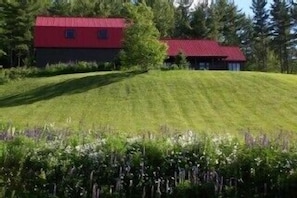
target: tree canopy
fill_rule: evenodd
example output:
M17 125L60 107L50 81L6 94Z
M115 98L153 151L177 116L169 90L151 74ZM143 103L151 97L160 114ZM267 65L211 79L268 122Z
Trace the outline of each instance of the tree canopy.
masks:
M121 62L124 67L139 66L142 70L147 70L149 66L153 66L160 65L163 63L166 56L166 45L160 42L160 33L154 25L153 21L154 17L152 9L144 4L140 3L136 6L128 2L125 6L124 12L128 22L127 28L125 30L123 49L120 56Z
M266 0L252 0L252 4L253 18L246 16L232 1L224 0L213 1L210 5L202 3L193 8L193 0L83 0L0 0L0 64L8 67L15 66L34 65L33 30L34 20L37 15L60 16L105 17L123 17L134 18L135 22L126 32L126 35L131 34L130 38L125 38L125 46L127 53L128 41L134 42L137 35L137 31L142 34L143 42L149 43L148 47L143 49L147 50L151 47L155 54L159 50L163 51L162 45L156 42L151 42L150 38L154 40L161 38L209 39L213 39L224 45L239 45L245 53L248 59L247 69L251 70L266 71L275 70L275 68L279 68L279 72L284 72L288 73L297 72L296 60L297 54L297 49L295 48L297 31L297 5L294 1L280 0L273 0L272 4L268 5ZM127 16L127 2L129 5L132 13L136 14L138 9L143 9L146 19L139 14L136 16ZM145 44L141 42L132 47L144 48ZM143 57L134 63L139 64L148 57ZM147 32L143 32L142 28L150 28ZM274 64L279 63L279 67L270 64ZM147 56L153 55L147 51ZM275 55L272 61L271 54ZM124 60L128 61L128 57Z

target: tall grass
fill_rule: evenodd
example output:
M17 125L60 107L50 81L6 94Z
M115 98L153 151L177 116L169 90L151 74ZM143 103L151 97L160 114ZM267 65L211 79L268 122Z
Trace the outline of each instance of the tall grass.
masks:
M43 138L52 135L32 136L17 131L13 138L4 142L4 154L0 158L0 178L1 188L0 193L5 197L145 197L274 197L280 195L284 197L294 196L296 192L297 171L297 162L296 147L289 146L290 140L273 141L267 136L263 135L255 137L248 133L244 136L244 143L230 136L200 136L189 131L181 134L177 134L170 137L159 139L151 136L147 137L111 138L103 133L88 133L92 137L75 138L71 135L62 137L57 136L52 139ZM55 131L44 131L40 130L37 134L55 134Z

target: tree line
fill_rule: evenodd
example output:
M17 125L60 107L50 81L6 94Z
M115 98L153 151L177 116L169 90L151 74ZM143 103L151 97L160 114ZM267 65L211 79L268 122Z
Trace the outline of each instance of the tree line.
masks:
M289 73L296 72L297 68L296 62L297 54L296 44L297 22L297 4L289 0L275 0L269 5L266 0L252 0L252 6L253 16L248 16L241 10L237 6L233 1L225 0L217 0L210 4L204 3L193 6L193 0L78 0L0 0L0 65L11 67L14 66L25 66L34 65L33 29L36 16L40 15L49 16L75 16L98 17L129 17L124 8L127 3L137 7L140 4L147 6L153 14L149 18L157 29L160 38L212 39L216 40L223 45L239 45L244 52L248 60L246 67L247 70L270 71Z

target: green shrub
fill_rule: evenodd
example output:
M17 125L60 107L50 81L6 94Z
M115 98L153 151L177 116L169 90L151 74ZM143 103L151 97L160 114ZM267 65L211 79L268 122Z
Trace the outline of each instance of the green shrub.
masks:
M23 67L14 68L6 69L1 69L0 72L0 84L4 84L10 80L16 80L31 77L52 76L65 74L80 73L90 72L103 71L111 71L115 69L114 64L110 62L109 62L98 64L95 62L91 62L79 61L79 62L72 63L74 62L66 63L60 63L56 64L48 65L47 64L45 68Z
M4 84L8 82L8 78L5 74L4 70L2 69L0 69L0 85Z
M22 79L27 77L34 76L38 71L38 69L36 68L19 67L18 67L14 68L6 69L4 69L4 75L5 75L7 79L11 80L15 80Z
M183 52L179 52L175 57L175 62L174 62L177 66L178 64L179 69L189 69L190 65L190 63L188 62L186 57L184 53Z

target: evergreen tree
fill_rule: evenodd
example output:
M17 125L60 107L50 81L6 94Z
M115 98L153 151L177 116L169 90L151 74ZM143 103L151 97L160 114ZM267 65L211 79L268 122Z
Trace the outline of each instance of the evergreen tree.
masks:
M177 65L178 65L179 69L189 69L190 65L190 64L187 59L187 58L183 52L182 51L178 53L175 57L174 63Z
M289 50L291 46L292 42L292 38L290 32L292 23L289 10L289 5L286 0L274 0L272 5L271 12L272 19L271 20L272 22L270 27L272 36L273 47L275 51L278 55L280 60L281 68L281 72L284 73L290 73L292 72L290 67L289 60L289 54L290 54Z
M20 66L26 64L29 60L32 55L33 34L32 36L34 20L35 16L38 11L38 2L33 0L29 1L23 0L10 1L6 0L0 4L0 9L2 9L3 22L2 25L3 32L0 39L2 43L3 43L9 59L10 66Z
M240 40L240 35L239 35L243 28L243 25L242 27L245 17L246 16L242 13L241 12L234 3L230 3L227 5L226 12L225 10L226 15L224 16L223 21L224 26L223 33L225 39L224 43L228 45L240 45L241 41Z
M4 21L3 18L4 20L4 18L2 9L4 9L0 7L0 38L3 36L4 32L4 24L5 26ZM4 56L5 54L6 56L6 52L4 50L5 47L3 42L4 41L0 42L0 58ZM1 63L0 61L0 65L2 65ZM2 3L1 1L0 3Z
M79 16L90 17L95 16L95 0L73 0L73 3L71 15L75 16Z
M209 28L208 37L210 39L218 41L223 40L220 37L220 32L222 24L221 23L222 19L221 14L217 12L216 5L214 4L212 4L208 10L207 25L208 30Z
M191 30L190 21L190 15L189 10L192 5L193 1L194 0L178 0L177 2L176 0L177 7L175 11L175 28L173 36L179 38L188 38L190 34Z
M227 0L217 0L210 8L209 14L208 25L210 32L209 31L209 36L210 38L218 41L224 44L231 45L236 45L240 44L240 38L238 33L243 29L242 24L245 18L245 15L240 12L237 7L234 3L231 3Z
M148 70L150 66L158 66L162 64L166 56L166 45L159 41L160 35L153 22L154 17L151 8L141 3L136 5L129 3L125 5L125 14L127 17L129 22L125 30L124 42L123 43L123 49L120 55L121 62L124 67L138 66L143 70Z
M244 53L248 61L245 67L246 70L255 70L257 66L254 62L253 59L254 61L253 42L253 38L254 32L252 19L249 17L245 17L245 18L242 24L242 29L239 35L241 43L240 46Z
M195 38L199 38L201 39L206 38L208 37L207 18L207 13L208 5L206 4L198 4L195 9L191 14L191 20L190 24L192 28L191 35L192 36Z
M254 32L253 39L254 43L253 48L254 53L255 61L258 66L258 70L261 71L267 71L267 57L269 41L269 32L268 19L269 17L268 10L266 10L267 0L252 0L252 8L254 15L253 20L253 24Z
M148 6L152 9L154 16L154 22L156 26L156 27L160 33L161 37L169 37L173 34L175 22L175 13L174 0L139 0L134 2L138 3L142 3L147 6Z
M175 21L175 9L173 4L173 0L156 0L152 5L152 9L154 16L154 22L159 32L161 37L169 37L173 34Z
M72 3L67 0L54 0L48 9L48 11L49 15L54 16L71 16L72 14Z

